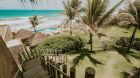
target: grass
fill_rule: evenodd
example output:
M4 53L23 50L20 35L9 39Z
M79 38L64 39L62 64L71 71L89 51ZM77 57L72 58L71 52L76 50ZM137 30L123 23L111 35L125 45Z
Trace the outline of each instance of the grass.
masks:
M111 51L103 51L103 46L100 42L105 39L108 40L110 39L111 40L117 39L123 36L126 37L130 37L133 30L133 28L127 30L123 28L115 27L109 27L105 28L102 28L99 32L103 34L106 34L107 36L100 39L96 36L93 37L93 41L96 41L92 44L94 45L93 48L95 52L96 53L87 53L89 52L85 50L82 52L83 51L77 52L67 54L68 58L67 62L68 68L69 70L71 66L75 65L76 64L72 61L77 59L74 58L81 58L81 60L79 60L76 66L76 78L84 78L85 69L88 67L92 67L96 70L96 74L95 78L123 78L123 76L122 72L124 72L129 71L133 69L133 67L140 67L140 60L139 55L140 57L140 53L139 51L131 50L131 52L126 54L125 49L121 48L116 48L115 50ZM82 34L78 32L73 33L76 35L79 35L88 39L88 34ZM139 38L140 38L140 31L137 31L136 37ZM90 47L90 45L87 45L85 48L89 49ZM94 62L96 63L93 63Z

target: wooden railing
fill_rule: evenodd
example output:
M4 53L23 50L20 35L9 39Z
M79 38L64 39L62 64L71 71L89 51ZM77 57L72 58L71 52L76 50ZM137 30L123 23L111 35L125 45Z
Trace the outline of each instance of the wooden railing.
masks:
M48 76L49 74L50 78L76 78L76 69L73 65L70 69L70 70L67 70L67 65L65 64L67 61L67 56L64 54L48 54L41 56L34 50L32 50L28 52L24 52L21 54L19 54L19 59L20 63L23 63L23 64L21 64L21 68L22 66L26 61L27 62L35 58L40 57L41 64L44 69L48 71ZM95 76L95 70L93 68L89 67L87 67L85 71L85 77L83 78L94 78ZM16 77L20 71L20 67L19 70L18 70L13 78L17 78ZM67 74L68 71L70 72L70 75ZM22 69L24 73L24 69L22 67Z
M40 56L38 52L37 51L33 49L33 50L28 51L24 52L23 52L20 54L18 54L20 63L22 62L26 62L31 60L35 58Z
M67 62L67 58L66 54L45 54L44 56L49 59L53 59L51 60L54 61L57 63L66 63Z
M59 64L55 64L52 60L45 61L47 62L47 66L46 64L47 68L47 69L49 73L52 78L57 78L55 77L61 78L61 74L63 77L64 78L69 78L71 77L67 75L67 73L66 69L67 71L66 67L68 66L64 65L63 66L63 71L61 71L60 66Z
M13 77L13 78L17 78L19 76L21 78L23 77L22 72L22 70L23 62L18 69Z
M72 66L69 71L70 71L70 77L67 73L67 65L65 64L57 63L51 59L47 58L46 61L44 56L42 56L41 59L41 63L45 70L48 70L48 72L50 76L50 78L76 78L76 68ZM87 67L85 71L85 77L83 78L94 78L95 76L95 70L92 68L91 67ZM61 68L62 66L62 70Z

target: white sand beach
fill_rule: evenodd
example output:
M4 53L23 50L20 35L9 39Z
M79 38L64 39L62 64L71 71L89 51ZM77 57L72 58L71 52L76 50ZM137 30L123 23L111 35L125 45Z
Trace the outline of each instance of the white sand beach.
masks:
M18 17L20 18L16 18L2 19L0 21L0 25L2 25L7 24L9 27L10 25L10 27L12 31L12 32L16 32L20 30L21 29L26 29L32 31L33 29L30 23L29 18L30 17ZM50 28L55 27L56 27L62 23L65 17L62 15L61 16L55 17L48 17L40 16L38 17L42 19L39 20L40 24L36 27L37 30ZM44 32L43 30L43 33L48 34L49 33L53 33L47 30ZM59 32L59 30L55 31L58 32Z

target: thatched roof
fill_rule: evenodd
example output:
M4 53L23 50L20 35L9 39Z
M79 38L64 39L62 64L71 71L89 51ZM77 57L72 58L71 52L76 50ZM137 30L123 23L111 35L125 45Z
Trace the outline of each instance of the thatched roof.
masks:
M33 34L33 32L25 29L22 29L18 31L16 37L17 38L19 38L23 40L28 38L32 36Z
M39 32L36 33L35 33L29 38L28 39L29 44L31 47L35 47L36 46L41 42L47 39L48 36L45 34L43 34Z
M0 25L0 34L2 37L3 38L7 30L8 26L6 25Z
M5 24L6 25L0 25L0 35L2 36L3 40L7 42L8 40L12 39L13 36L11 30L9 26Z

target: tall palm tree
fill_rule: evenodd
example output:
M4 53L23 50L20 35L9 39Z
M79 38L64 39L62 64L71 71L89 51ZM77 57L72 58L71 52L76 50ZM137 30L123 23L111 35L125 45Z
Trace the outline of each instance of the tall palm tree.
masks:
M71 23L70 24L70 35L72 35L72 25L75 18L78 13L81 9L80 7L81 1L79 0L68 0L66 4L66 2L63 2L64 7L65 11L65 15L67 16L67 19L65 19L65 24Z
M87 7L84 8L85 10L83 17L82 15L83 23L89 27L90 28L89 32L90 36L91 52L92 50L92 45L93 47L92 43L92 39L93 33L92 35L93 30L95 32L97 32L97 28L101 26L108 17L109 19L110 14L112 14L112 12L124 1L122 0L107 12L106 11L109 1L110 0L87 0Z
M37 32L36 27L38 24L39 26L39 18L36 16L32 16L34 17L30 17L30 22L31 24L34 29L35 33Z
M129 25L134 26L134 29L132 34L130 38L129 46L128 47L127 52L129 52L131 47L132 47L132 44L135 37L135 35L138 29L140 29L140 3L139 3L135 1L135 2L128 1L129 4L126 8L126 10L122 10L123 12L124 13L120 13L118 17L121 21L128 21L132 23Z

